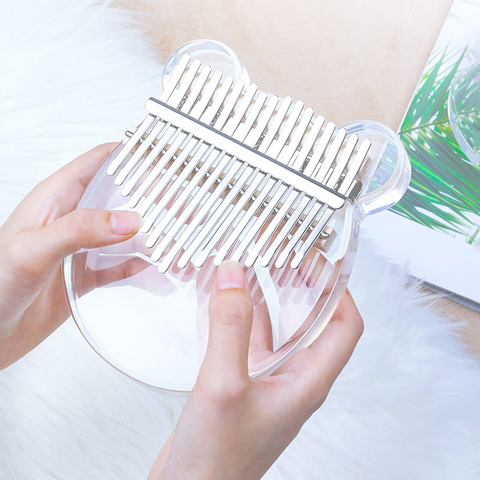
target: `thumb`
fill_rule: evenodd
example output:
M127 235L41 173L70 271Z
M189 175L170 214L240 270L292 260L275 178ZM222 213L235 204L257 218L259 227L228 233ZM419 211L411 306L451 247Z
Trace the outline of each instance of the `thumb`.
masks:
M111 211L87 209L75 210L46 226L34 231L23 232L14 239L13 260L15 265L30 274L40 276L48 272L51 267L67 256L83 248L95 248L122 242L132 237L139 229L142 220L138 213L129 211Z
M240 379L248 378L248 352L253 316L253 306L246 277L242 267L237 262L227 261L219 266L211 295L209 309L209 335L208 344L202 371L208 371L210 376L214 376L217 380Z

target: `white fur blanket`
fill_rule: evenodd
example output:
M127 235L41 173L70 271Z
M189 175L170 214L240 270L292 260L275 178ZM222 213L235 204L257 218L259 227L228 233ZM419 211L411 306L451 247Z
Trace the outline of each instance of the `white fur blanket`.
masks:
M393 269L375 255L374 243L362 242L350 288L365 319L366 331L351 361L341 375L324 406L307 422L301 433L265 477L269 479L407 480L480 479L480 370L478 362L466 353L449 323L424 306L416 288L406 288L404 274ZM154 54L130 14L109 7L105 1L81 0L0 1L0 217L2 222L35 183L96 143L120 139L125 129L143 119L145 98L158 94L161 78ZM70 320L30 355L0 374L0 480L30 480L145 479L150 466L175 423L184 401L143 387L114 370L91 350Z

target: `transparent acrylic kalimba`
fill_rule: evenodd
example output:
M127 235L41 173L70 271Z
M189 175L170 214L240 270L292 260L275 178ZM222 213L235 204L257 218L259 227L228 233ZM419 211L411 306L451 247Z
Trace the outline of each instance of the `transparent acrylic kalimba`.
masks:
M134 209L144 217L141 231L129 241L114 246L80 252L65 260L64 274L72 315L87 340L104 359L126 374L146 384L171 391L190 391L204 355L208 333L208 299L216 267L227 258L244 264L255 307L254 322L261 324L269 347L250 349L249 366L252 376L269 374L297 350L307 345L322 332L343 293L353 265L361 220L367 215L386 209L401 198L410 180L410 165L399 139L388 127L369 121L354 122L338 128L300 102L259 91L231 50L215 41L197 41L179 48L164 66L162 95L146 102L147 117L137 127L126 132L125 138L108 157L84 193L77 208Z

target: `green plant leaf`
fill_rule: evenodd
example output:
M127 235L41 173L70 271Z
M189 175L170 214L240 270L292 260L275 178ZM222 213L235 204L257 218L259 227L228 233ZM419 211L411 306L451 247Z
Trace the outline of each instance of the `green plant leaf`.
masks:
M480 223L480 216L476 222L472 218L472 214L480 215L480 169L469 161L456 141L449 122L447 104L451 84L460 67L465 51L449 51L449 45L432 56L410 105L399 134L412 163L412 180L408 190L402 200L391 209L400 215L430 228L452 234L466 235L466 241L470 241L472 228ZM479 107L469 95L461 106L466 116L472 111Z

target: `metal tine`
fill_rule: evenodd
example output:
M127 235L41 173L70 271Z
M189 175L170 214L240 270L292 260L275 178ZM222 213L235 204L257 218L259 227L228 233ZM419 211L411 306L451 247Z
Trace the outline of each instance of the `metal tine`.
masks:
M250 228L232 256L233 260L239 261L254 238L263 227L273 210L278 205L279 194L281 195L280 202L283 203L281 210L287 213L289 207L285 209L285 205L291 205L295 200L297 193L293 191L293 187L288 187L286 191L283 187L271 199L252 227ZM314 113L313 108L307 108L304 113L302 118L292 139L289 146L284 148L278 158L283 163L289 164L303 137L310 123ZM256 241L254 248L254 252L251 252L247 258L246 265L248 267L253 265L263 245L269 239L264 236ZM273 223L277 218L280 223L280 210L272 220ZM259 243L263 238L263 242L259 248Z
M211 73L211 66L204 66L202 69L198 78L194 79L193 85L191 87L186 100L182 107L181 106L180 111L186 112L190 112L189 115L194 116L194 110L193 108L197 101L199 102L199 97L205 87L205 85ZM201 111L202 114L206 106L206 102L203 102L204 105ZM217 75L218 79L222 78ZM221 77L221 72L218 72L220 75ZM196 117L197 119L199 115Z
M195 267L201 267L207 258L233 222L242 212L242 210L258 187L261 192L270 179L270 175L258 175L260 170L256 168L253 173L253 179L242 196L234 207L221 222L215 226L216 230L211 238L207 242L206 246L202 246L202 249L194 260ZM282 101L272 123L259 147L260 153L265 153L268 149L283 121L291 105L292 101L290 97L285 97ZM262 125L263 129L257 128L260 137L267 126L270 119L266 114L267 110L262 117ZM242 188L242 184L237 186L237 192ZM251 138L255 141L255 137Z
M211 145L201 159L197 160L193 157L188 164L170 187L167 195L165 195L146 219L144 225L144 229L149 229L157 219L167 205L174 197L177 191L197 164L206 157L206 159L194 177L189 182L181 194L170 207L158 225L157 225L147 241L147 246L152 246L161 234L193 190L207 172L210 167L219 162L223 162L223 158L227 152L215 150L215 146ZM235 86L228 100L225 109L219 117L217 121L222 123L226 122L238 99L244 86L243 81L239 81ZM256 85L252 85L248 88L256 91ZM241 117L235 119L240 123ZM226 109L229 110L223 115Z
M178 83L182 77L185 70L190 60L190 56L188 54L184 54L177 65L174 70L171 78L165 89L162 93L160 97L160 101L166 102L169 98L175 89Z
M215 129L222 130L227 122L241 94L244 89L244 82L240 80L235 85L231 93L227 98L225 104L224 109L221 111L219 116L215 123ZM256 85L255 88L256 91Z
M308 227L315 217L312 217L312 211L314 215L320 210L321 204L318 204L316 199L310 199L304 208L297 207L277 236L278 237L266 251L262 265L273 258L277 250L290 231L298 221L302 214L306 214L307 216L282 251L275 264L279 269L278 265L283 265L290 253L301 239ZM315 179L321 183L325 182L325 177L328 172L328 168L323 168L324 165L331 165L341 149L346 132L344 129L340 129L337 134L329 152L317 174ZM307 169L309 169L309 176L311 176L318 165L322 154L325 152L326 146L331 138L333 132L334 124L330 122L327 126L318 146L311 158L304 173L307 174Z
M253 265L264 246L272 236L294 203L298 205L300 200L304 197L304 193L297 194L296 191L292 196L293 187L289 187L282 199L283 204L277 213L274 215L269 224L261 236L255 243L245 262L245 266L249 267ZM248 247L248 245L244 245L245 251ZM261 228L265 222L268 218L266 218L263 222ZM249 239L252 240L253 236Z
M264 244L271 238L274 232L287 213L290 208L293 208L294 212L287 220L285 224L275 237L275 238L262 257L261 266L267 267L278 249L285 240L288 234L297 222L301 214L308 214L309 209L305 208L310 205L310 209L315 203L305 197L305 195L302 191L295 199L293 206L286 202L281 209L268 226L259 242L255 246L251 253L252 257L254 255L258 256ZM298 216L294 213L301 212ZM252 260L246 259L248 263Z
M318 221L316 225L292 260L291 265L292 268L297 268L316 240L335 211L332 209L328 209ZM367 139L362 142L362 143L338 191L342 194L346 194L354 180L366 156L371 145L371 141ZM350 155L347 160L350 158Z
M201 66L202 66L202 62L198 58L193 61L188 69L184 74L178 85L178 88L175 89L165 103L167 103L171 106L177 108L184 101L184 97L192 86L193 83Z
M231 135L240 122L244 114L257 90L257 85L251 84L241 101L236 113L224 127L222 131L230 135ZM189 216L185 216L187 212L194 210L202 200L201 192L204 190L200 189L190 201L189 205L183 210L182 215L186 221ZM180 207L179 200L178 198L173 206L172 205L164 219L158 224L155 230L166 229L169 221L171 220L176 212L174 208L176 206ZM173 225L172 227L162 242L168 238L172 238L176 232L183 224L178 218L176 222L177 228ZM219 153L217 152L218 158L220 159L227 153L223 151ZM209 175L216 179L217 169ZM197 183L202 179L198 176L200 172L196 173ZM236 132L233 137L243 141L243 138L239 138ZM236 161L236 156L232 158ZM181 194L185 196L185 191ZM220 117L218 121L222 121ZM192 183L193 179L189 182Z
M122 169L120 170L115 178L114 182L118 187L122 184L138 162L150 147L158 136L158 142L161 142L164 138L164 145L168 142L169 138L170 123L166 123L159 120L142 143L138 146L136 150ZM121 190L124 196L128 194Z
M286 238L290 231L298 221L302 214L308 215L316 202L316 199L307 200L299 197L298 205L289 218L263 256L261 264L265 266L268 265L278 249ZM335 123L329 122L326 127L318 145L315 149L309 162L304 172L306 175L311 176L317 167L324 152L331 138L335 128ZM340 141L342 137L337 135L337 143L333 143L327 158L324 162L331 164L341 147ZM319 171L316 179L321 183L324 179ZM283 220L279 211L278 220Z
M199 170L195 173L195 177L190 180L191 188L195 187L194 178L201 172L208 172L209 168L222 159L214 145L207 146L201 139L191 154L191 158L180 173L174 178L179 167L184 164L184 160L189 156L182 153L178 158L182 157L182 162L175 161L169 169L164 174L158 183L146 199L149 205L154 203L153 195L157 196L169 182L173 182L169 187L166 193L148 214L142 227L142 232L147 233L158 220L168 213L166 209L167 205L174 199L178 191L189 176L196 169L198 164L202 164ZM158 238L159 229L155 228L155 233L151 235L151 241ZM176 198L175 202L179 201Z
M233 135L235 139L239 136L233 134L239 126L241 121L250 105L252 100L258 89L257 84L251 84L247 90L237 110L234 114L228 121L221 131L227 135Z
M195 181L195 177L202 175L202 179L215 162L215 168L220 164L224 168L229 158L225 156L216 156L217 161L210 161L207 159L196 173L194 177L175 200L174 197L180 187L191 173L195 167L197 162L187 165L191 168L185 168L172 184L174 192L171 196L163 197L151 215L148 225L144 225L145 229L142 229L145 233L149 231L157 217L161 218L161 224L157 225L147 239L146 245L149 249L154 246L163 231L170 222L186 200L199 181ZM174 202L170 208L166 211L166 207L174 198ZM163 220L167 221L166 225ZM156 209L160 205L161 208ZM202 158L206 156L205 153Z
M182 196L187 200L186 190L192 190L189 184L179 197L171 207L168 212L155 229L156 231L165 232L165 236L157 247L154 253L155 261L163 255L165 249L173 239L175 235L185 224L187 220L193 212L199 205L214 183L218 181L222 172L227 176L233 176L240 165L238 161L238 167L231 172L233 164L237 161L237 157L231 157L231 161L228 162L226 170L224 172L225 163L221 161L202 186L185 207L180 215L174 222L172 226L167 230L169 223L174 217L176 213L183 203ZM238 126L253 97L257 91L257 86L252 84L248 89L240 104L237 111L232 119ZM228 132L232 133L236 125L231 123L225 126ZM221 193L217 187L210 197L216 197ZM238 136L236 131L232 137L242 141L244 139ZM201 179L199 170L195 178ZM225 156L226 152L221 151L221 157ZM167 267L164 271L168 270L168 265Z
M163 170L185 141L179 134L168 148L161 156L158 162L139 185L129 201L129 206L132 208L136 207L146 192L155 181ZM139 205L138 210L143 217L146 214L151 205L164 187L168 182L165 174L154 187L145 200ZM182 164L190 154L192 155L197 152L202 143L192 143L188 145L192 148L190 149L184 148L179 156L175 160L171 167L178 166ZM156 156L160 155L164 146L163 142L156 145L151 153ZM193 135L189 135L186 140L189 141ZM155 195L155 199L149 199Z
M267 99L267 94L261 91L258 96L254 101L253 105L245 120L237 129L235 133L239 138L243 139L243 141L246 145L253 146L246 143L246 137L252 129L253 124L257 119Z
M164 210L167 205L175 196L177 191L189 175L196 167L198 163L203 162L202 168L207 164L209 165L207 169L214 163L222 160L214 145L203 145L204 141L200 139L201 146L200 150L195 153L183 170L174 181L170 187L167 194L163 197L147 217L141 230L146 233L153 225L160 215L167 214ZM217 129L221 130L232 111L244 87L244 81L238 81L235 85L227 98L225 108L215 122ZM179 167L172 165L163 176L159 183L163 188L174 176ZM208 111L206 117L201 119L206 123L214 120L216 113L213 111ZM159 188L157 192L152 191L147 200L151 205L161 191ZM157 227L149 240L153 241L155 235L160 231ZM190 183L196 186L191 179ZM152 193L156 194L154 199ZM169 211L173 209L173 204ZM218 108L222 105L220 102ZM199 175L198 171L195 175Z
M255 169L252 176L252 180L250 183L246 182L248 186L242 196L236 204L234 208L230 210L228 214L220 224L219 228L215 230L214 234L207 243L206 247L202 248L198 255L193 262L196 267L201 267L207 258L228 229L237 218L245 205L250 199L256 189L262 190L269 179L269 176L264 176L258 175L259 169ZM215 263L216 256L214 260Z
M217 128L216 125L219 125L218 118L215 122L215 118L219 113L221 108L224 103L226 98L229 93L234 81L233 77L227 76L221 86L218 93L215 97L211 105L206 109L205 114L201 117L202 122Z
M271 179L271 175L267 174L268 179L266 187L259 193L238 224L222 245L214 260L214 264L219 265L228 253L230 249L241 234L269 195L275 198L283 194L286 188L280 179L275 182ZM289 137L298 119L303 108L303 102L300 101L295 104L282 132L279 137L276 143L272 143L270 147L267 151L268 155L274 158L278 156ZM247 233L257 222L255 222L246 231Z
M342 128L338 130L329 152L327 154L324 161L318 169L317 171L312 172L311 177L316 179L321 183L325 183L327 176L334 161L346 137L347 133L345 129Z
M283 149L278 157L278 161L290 165L292 159L294 154L298 147L301 141L304 136L314 114L314 110L309 107L304 112L301 120L289 145Z
M206 223L202 226L198 232L193 233L194 227L197 227L205 215L203 209L195 218L195 223L191 223L184 234L186 237L188 233L188 241L184 240L183 235L172 249L176 255L181 248L185 248L185 251L182 255L177 264L179 268L184 268L188 263L198 247L204 240L212 230L211 226L215 224L222 215L231 205L234 197L238 194L231 189L219 205L210 205L207 200L205 207L208 205L208 212L212 208L213 214L208 218ZM239 177L236 183L240 182L243 185L248 182L248 178L252 176L253 171L248 168L246 161L235 174ZM230 181L229 177L225 177L222 181L227 180L226 185ZM220 209L221 205L225 205L225 209ZM218 188L223 188L220 184ZM172 252L172 260L174 255ZM169 253L166 258L171 254Z
M160 271L166 271L177 254L182 248L187 248L190 243L197 237L193 235L194 231L213 206L235 175L239 182L248 166L247 162L239 163L239 168L230 170L230 173L225 175L216 189L214 194L211 195L203 205L200 210L195 216L180 237L171 248L160 266ZM244 140L246 136L259 114L267 98L265 93L261 92L255 101L252 108L245 121L234 133L239 139ZM197 203L196 196L191 202ZM227 193L227 197L231 192L231 190ZM253 170L250 168L248 174ZM227 198L222 201L227 202Z
M335 132L335 124L332 122L328 122L317 146L316 146L314 151L307 164L303 173L308 177L311 177L316 169L332 137Z
M291 264L290 264L293 269L298 268L301 262L312 246L315 242L334 212L334 210L325 206L324 207L318 216L319 216L318 222L314 228L293 258Z
M266 94L261 94L257 100L256 105L257 103L256 109L258 110L255 114L255 111L252 112L252 116L256 117L257 116L266 97ZM200 213L198 213L196 218L192 219L189 231L195 227L204 217L199 217ZM225 200L226 203L230 197L233 193L234 188L233 187L229 193L229 195ZM238 135L238 138L243 138L241 132L239 133L235 132L235 135ZM182 236L182 241L179 240L180 244L179 247L182 248L183 238ZM226 176L226 178L230 177L230 179L233 177L234 173L232 175ZM216 213L222 210L221 208L217 208ZM252 122L256 119L254 118L250 121ZM185 238L188 232L185 232ZM244 123L249 123L248 121ZM232 199L233 201L233 196ZM188 259L187 262L188 264Z
M186 134L181 133L181 129L169 128L174 133L168 139L166 135L158 139L157 144L162 142L162 147L155 148L155 153L150 152L128 181L127 181L121 195L128 196L135 186L157 157L161 152L167 143L172 144L179 134L183 138L187 138ZM209 99L203 99L197 102L194 108L192 108L206 82L211 71L210 67L206 66L202 70L200 75L194 83L186 101L180 110L190 114L193 118L198 118L206 107ZM221 80L216 75L215 80ZM153 141L146 145L151 146ZM166 124L170 127L170 123ZM149 139L147 138L144 144Z
M297 193L295 191L293 195L288 195L279 211L274 215L266 229L255 243L245 262L245 266L249 267L253 265L264 246L272 237L274 233L287 214L290 208L298 209L301 213L309 201L303 201L305 195L303 192ZM307 156L310 152L314 144L317 139L325 120L323 116L319 116L315 120L313 125L297 157L291 167L299 171ZM290 216L282 230L276 236L274 240L267 250L262 258L261 265L268 266L276 251L285 239L287 234L298 220L295 216Z
M149 114L142 122L137 128L131 137L127 141L116 157L113 160L110 164L107 170L107 175L113 175L144 134L156 119L154 116Z
M283 129L280 134L278 140L274 141L268 150L268 154L273 158L278 158L286 143L302 111L305 103L301 101L297 101L294 106Z
M294 162L291 166L295 169L299 171L303 165L314 144L317 139L325 120L323 116L318 116L315 120L311 130L306 139L303 146Z
M311 199L307 206L309 212L301 224L295 232L276 260L275 265L277 268L281 268L287 259L291 252L296 246L303 236L313 220L316 218L317 214L322 215L328 206L318 203L316 199ZM315 178L319 183L324 183L329 168L324 168L325 165L331 165L337 156L342 146L346 133L346 129L340 129L337 134L327 155ZM292 215L298 220L304 211L297 209Z
M293 187L288 187L286 190L279 188L268 203L267 205L251 227L251 228L247 230L245 235L240 244L235 250L231 258L236 261L240 261L241 258L254 238L263 226L270 216L273 210L277 205L279 201L285 201L293 191ZM245 266L253 266L254 260L251 264Z
M236 227L227 241L220 249L214 262L221 262L228 252L227 247L228 244L233 245L234 241L245 231L245 236L231 258L239 261L251 241L261 228L280 199L286 198L284 194L287 187L283 186L283 182L279 180L275 182L269 179L266 187L257 197L246 213L240 224ZM283 154L286 148L285 145L293 130L303 109L303 102L296 102L282 132L276 142L272 144L268 151L269 155L287 164L291 158ZM301 134L297 141L297 134L291 142L297 142L297 147L313 115L313 109L307 109L305 121L301 121L298 128ZM257 219L249 227L248 225L258 209L269 195L272 197L270 201ZM289 189L289 195L293 189ZM242 224L244 229L240 230Z
M239 184L237 183L231 190L228 195L229 197L234 194L234 191L237 190L237 192L239 191L243 184ZM225 206L226 204L226 199L221 205L219 209L218 209L216 213L218 213L218 210L222 210L222 206ZM253 173L258 173L258 169ZM238 134L238 132L235 132L236 137ZM241 129L239 129L239 133L240 131L241 133ZM233 199L235 197L231 197L233 201ZM205 232L205 230L203 229L201 230ZM259 124L261 123L259 120ZM260 130L260 132L262 131L264 130ZM264 98L266 97L261 96ZM262 101L263 103L263 98ZM266 121L265 124L267 123Z
M135 152L125 165L119 172L115 180L115 185L121 185L156 139L159 135L158 142L165 140L165 144L171 142L179 131L172 128L170 123L160 119L145 139L137 148ZM195 77L201 65L200 61L196 60L192 64L180 88L170 97L169 101L175 108L179 105L190 87L192 91L187 100L182 107L181 110L188 113L195 99L199 95L194 96L194 92L192 84L197 84L203 80L204 83L210 71L210 67L205 67L195 83ZM129 185L121 192L124 196L128 195L131 191L136 183L136 182L129 182ZM159 136L161 130L163 133Z
M358 135L354 134L350 136L350 137L340 158L337 162L332 172L328 178L326 182L326 186L330 188L334 189L352 154L358 141Z
M370 148L372 143L369 139L365 139L361 144L358 150L354 159L349 167L345 176L338 190L339 193L346 196L349 190L365 159Z
M323 205L317 202L310 201L305 210L309 212L302 223L295 232L287 244L283 249L277 258L275 265L278 268L282 268L289 256L291 252L303 236L313 220L314 220L319 212L322 216L324 212L328 207L327 205Z
M272 125L268 128L267 132L258 149L261 153L265 153L270 146L274 139L281 125L285 118L292 103L292 99L289 97L285 97L282 101L278 110L273 120Z
M160 234L166 230L170 221L174 220L173 224L152 254L151 257L153 261L158 261L161 257L164 251L180 228L185 225L185 222L198 205L191 202L187 205L180 215L178 219L174 219L175 214L188 197L183 191L181 196L176 201L175 213L170 215L171 209L169 209L168 214L162 219L162 223L166 226L159 225L148 239L146 243L147 247L152 246ZM235 158L223 155L220 161L214 169L212 173L200 188L198 193L203 196L214 185L223 170L227 172L235 165ZM208 168L205 168L203 175L207 173ZM155 239L156 231L160 232ZM201 168L197 174L201 176ZM168 271L168 266L163 272Z
M279 99L277 96L271 96L268 101L264 111L262 112L257 124L248 134L246 138L244 143L249 146L256 148L256 145L268 124L278 103Z
M147 116L123 147L115 158L110 164L107 170L107 175L113 175L145 132L155 119L154 115L147 115ZM183 74L187 66L190 59L190 55L184 54L174 71L171 80L167 85L160 98L161 101L165 101L169 98Z
M184 231L176 242L172 246L159 266L159 271L163 273L167 271L174 259L181 249L186 247L195 238L192 233L202 220L215 205L218 201L224 201L219 196L212 194L203 205L199 212L194 216L191 222ZM233 176L239 176L239 179L243 177L248 166L246 162L242 163L236 162L227 176L226 174L216 189L222 192L226 189L228 185L231 181ZM181 269L183 267L178 264Z
M181 147L181 153L175 160L168 170L161 178L141 204L138 209L140 214L144 216L153 204L163 189L181 166L189 156L203 155L207 148L202 140L193 139L193 135L189 134L181 146L179 144L171 145L163 155L160 162L157 164L138 188L130 200L129 205L133 208L141 199L150 186L158 177L167 163ZM229 75L225 79L216 97L211 106L207 108L201 118L204 123L211 123L215 117L227 95L233 82L233 78ZM142 228L145 233L146 231Z
M187 248L178 263L179 267L188 263L201 244L204 244L198 251L203 251L205 245L210 239L217 226L223 224L219 221L244 184L249 185L256 177L259 171L259 168L253 170L248 168L246 178L240 178L230 190L226 197L195 237L193 241ZM268 101L264 111L261 114L256 126L248 134L244 143L250 146L254 146L261 136L267 125L277 105L279 98L273 95ZM239 213L244 206L240 207L234 207ZM244 197L248 202L248 198L245 192ZM258 177L258 182L262 179Z

